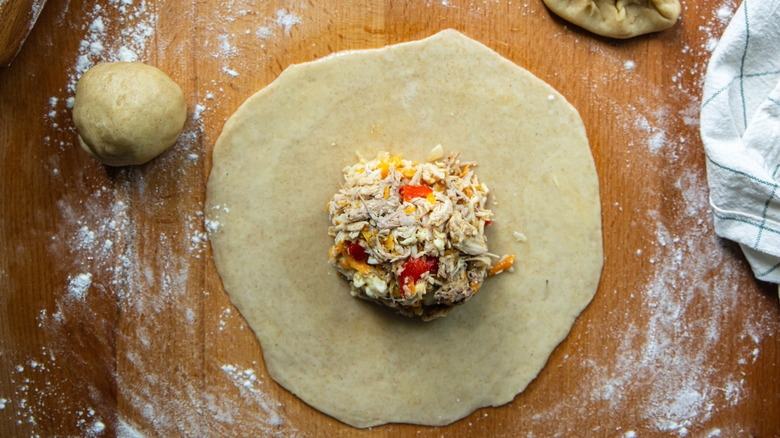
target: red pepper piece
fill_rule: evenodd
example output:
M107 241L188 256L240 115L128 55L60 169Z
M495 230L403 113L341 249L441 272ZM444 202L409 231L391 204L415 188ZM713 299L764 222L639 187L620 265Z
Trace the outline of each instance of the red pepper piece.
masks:
M369 255L361 245L357 243L350 243L347 248L348 253L357 261L364 261L368 259Z
M421 197L425 197L434 191L430 188L426 186L404 185L400 190L401 196L402 194L404 202L408 202L415 198Z
M405 297L407 295L404 290L408 285L410 292L416 283L426 272L438 270L438 263L436 258L430 258L426 259L420 258L415 259L410 259L404 263L401 273L398 278L402 293Z

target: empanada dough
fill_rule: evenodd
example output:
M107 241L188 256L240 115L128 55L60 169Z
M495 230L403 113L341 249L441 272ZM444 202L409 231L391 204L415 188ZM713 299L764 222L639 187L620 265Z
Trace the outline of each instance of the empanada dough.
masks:
M680 0L544 0L545 4L556 14L562 18L599 35L616 38L628 38L643 34L664 30L669 28L675 24L681 12Z
M78 133L78 142L84 150L102 163L113 166L138 165L150 161L175 143L183 129L187 114L187 108L182 90L170 77L156 67L137 62L105 62L94 66L82 75L78 82L74 100L73 117Z
M286 69L273 83L247 100L228 121L215 146L207 193L207 215L216 266L231 300L260 339L267 368L273 379L312 406L352 426L365 427L391 422L443 425L466 416L479 407L507 404L536 376L596 291L602 266L602 241L598 179L583 124L576 110L550 86L484 46L449 29L424 40L375 49L342 53ZM354 163L357 151L370 158L382 149L421 161L436 144L479 163L480 179L490 186L495 220L487 230L492 253L516 255L515 271L488 278L474 299L444 318L427 323L395 314L381 306L350 296L348 283L329 265L328 215L324 207L342 182L342 167Z

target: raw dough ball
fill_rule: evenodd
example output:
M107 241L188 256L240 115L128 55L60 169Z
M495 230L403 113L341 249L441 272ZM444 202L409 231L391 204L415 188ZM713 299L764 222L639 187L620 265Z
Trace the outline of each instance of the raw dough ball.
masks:
M73 110L74 122L79 134L79 143L89 154L105 164L115 166L142 164L152 159L174 144L181 132L186 118L187 109L182 90L171 78L157 68L136 62L110 62L97 65L84 73L77 85Z
M551 10L562 18L599 35L616 38L628 38L643 34L664 30L674 25L680 15L681 7L679 0L543 0Z

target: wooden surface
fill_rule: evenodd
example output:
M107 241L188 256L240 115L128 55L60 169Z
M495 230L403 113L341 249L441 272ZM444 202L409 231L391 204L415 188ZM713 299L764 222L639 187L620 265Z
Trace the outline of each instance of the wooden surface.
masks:
M708 205L704 156L698 132L700 93L710 52L737 6L733 0L684 1L681 21L669 31L623 42L596 37L554 17L539 1L293 1L100 2L50 0L13 65L0 71L0 310L0 436L458 436L777 436L780 432L780 386L777 287L755 281L737 246L714 236ZM552 84L580 110L588 132L600 180L606 260L599 291L536 380L512 402L499 408L485 408L443 429L398 424L357 431L312 409L269 379L258 342L226 296L212 262L203 222L205 187L213 145L226 119L248 96L274 79L286 66L347 49L370 48L425 37L447 27L457 28ZM132 55L169 73L185 92L190 112L184 135L175 147L144 167L115 169L101 166L78 147L68 102L80 73L97 61L131 59Z

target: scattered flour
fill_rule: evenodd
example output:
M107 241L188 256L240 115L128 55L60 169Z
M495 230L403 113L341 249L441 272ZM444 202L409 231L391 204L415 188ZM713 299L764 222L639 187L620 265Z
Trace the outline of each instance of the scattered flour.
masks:
M240 74L234 70L230 69L226 67L223 67L222 71L231 77L235 78L236 77Z
M706 52L710 53L714 50L718 43L718 37L725 26L729 23L735 12L738 6L738 2L735 0L726 0L717 8L712 16L712 21L706 25L700 26L699 31L704 37L704 41L702 47Z
M291 28L295 25L301 23L301 19L291 13L288 13L286 9L281 9L276 12L276 24L283 28L286 35L290 35Z
M730 1L719 6L716 12L716 16L722 24L728 24L732 18L735 12L737 4L733 1Z
M136 52L122 45L117 51L116 60L122 62L137 62L139 58Z
M205 223L206 229L211 233L218 231L221 227L221 223L217 221L213 220L206 220Z
M98 420L96 420L91 426L88 431L93 435L98 435L102 434L105 430L105 425L102 421Z
M233 24L238 20L243 20L251 16L249 11L235 1L231 0L225 6L226 11L235 11L231 14L224 14L216 17L216 25L209 29L216 34L216 41L206 41L206 46L216 46L213 56L222 62L221 71L232 78L238 77L241 70L250 68L245 57L241 57L240 47L245 46L250 38L255 38L265 41L271 40L275 37L274 28L280 28L286 37L290 36L292 27L301 23L301 19L286 9L277 9L274 17L267 17L247 23L247 29L242 33L226 33L223 25L219 25L220 22L226 24ZM259 48L264 49L266 44L261 44ZM239 64L237 67L231 64ZM256 28L253 33L252 28ZM261 24L257 25L258 20Z
M220 367L241 391L242 398L252 400L261 408L263 414L267 417L263 421L270 426L279 426L283 424L283 418L277 413L276 408L280 407L281 405L269 398L261 389L262 381L258 379L253 369L242 369L234 365L227 364Z
M666 133L663 131L656 131L648 140L648 148L652 153L656 153L661 150L666 142Z
M257 37L262 39L265 40L270 38L274 35L272 30L269 28L265 26L260 26L255 33Z
M225 308L220 316L219 321L219 331L220 331L224 330L227 325L227 321L230 317L232 312L230 308Z
M105 429L105 425L101 422L101 414L87 404L93 402L86 397L78 407L66 410L63 406L57 405L47 412L41 411L38 406L44 397L54 401L67 400L62 391L67 391L67 383L61 381L54 377L52 373L62 371L53 351L45 347L41 347L38 353L34 353L34 358L21 363L14 367L14 371L6 377L8 383L14 388L13 399L6 396L0 397L0 410L7 411L2 414L8 417L16 417L16 425L33 431L29 436L39 436L35 431L38 427L49 422L52 416L63 421L72 421L83 433L84 437L96 437L101 435Z
M92 283L92 275L88 273L82 273L70 279L68 287L68 293L74 298L80 300L84 300L88 289Z
M205 106L200 104L196 104L192 114L192 117L196 122L199 121L202 114L206 109L206 107Z
M643 140L651 153L656 154L662 151L666 142L666 130L662 123L664 121L660 120L653 123L647 118L645 114L639 113L635 107L629 105L629 110L631 113L635 113L635 119L633 122L634 129L642 136L634 140Z
M88 14L88 24L85 35L80 44L76 62L70 72L70 80L67 86L67 91L71 94L75 93L75 86L81 75L98 62L115 61L136 62L145 51L148 43L152 38L158 19L156 12L150 10L148 4L143 0L137 3L126 0L110 0L102 4L96 4ZM107 16L115 16L117 12L121 18L117 20L110 20Z

